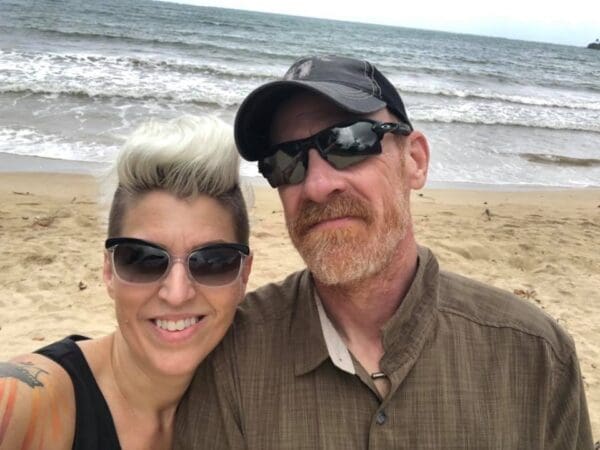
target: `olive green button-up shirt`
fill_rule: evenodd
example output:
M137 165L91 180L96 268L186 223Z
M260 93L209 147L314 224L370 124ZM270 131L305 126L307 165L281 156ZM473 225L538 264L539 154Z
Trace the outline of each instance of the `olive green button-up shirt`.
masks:
M379 365L389 380L390 389L387 397L381 399L370 378L355 360L334 363L328 350L327 327L323 326L310 273L304 271L292 275L281 283L268 285L248 295L224 341L200 367L176 415L175 449L368 449L493 449L554 450L592 449L592 439L583 386L573 341L552 319L532 305L505 292L456 275L439 271L435 258L426 248L419 248L419 268L410 289L395 314L381 330L385 353Z

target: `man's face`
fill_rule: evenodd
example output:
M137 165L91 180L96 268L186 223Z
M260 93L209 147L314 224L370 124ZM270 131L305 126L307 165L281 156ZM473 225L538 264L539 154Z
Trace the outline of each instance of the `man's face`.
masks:
M294 244L317 280L328 285L345 285L363 280L379 272L390 264L395 256L402 251L402 242L412 236L409 206L409 195L415 181L407 173L406 147L409 143L410 137L404 139L387 132L382 140L382 153L343 170L337 170L322 159L316 150L309 150L307 177L299 184L283 186L279 188L289 234ZM357 117L337 107L322 97L309 94L300 94L282 105L276 113L271 129L271 140L272 144L305 138L335 124ZM385 108L367 117L382 122L398 122Z

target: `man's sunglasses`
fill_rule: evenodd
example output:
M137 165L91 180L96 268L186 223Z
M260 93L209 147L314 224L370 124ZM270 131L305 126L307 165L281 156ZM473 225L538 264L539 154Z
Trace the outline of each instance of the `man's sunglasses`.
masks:
M185 264L189 277L199 284L207 286L225 286L236 280L241 272L244 259L249 253L249 246L236 243L218 243L208 245L195 249L183 257L175 257L163 248L153 243L139 239L123 237L106 239L105 247L111 255L113 270L118 279L124 282L137 284L157 282L167 275L171 267L177 260Z
M312 136L303 139L276 144L269 149L269 155L258 162L259 170L268 181L272 187L276 187L288 184L297 184L304 180L308 167L308 154L310 149L316 149L322 158L338 170L343 169L363 161L373 155L381 154L381 140L385 134L389 132L405 136L411 133L412 129L409 125L402 123L383 123L366 119L362 119L354 121L341 123L325 129Z

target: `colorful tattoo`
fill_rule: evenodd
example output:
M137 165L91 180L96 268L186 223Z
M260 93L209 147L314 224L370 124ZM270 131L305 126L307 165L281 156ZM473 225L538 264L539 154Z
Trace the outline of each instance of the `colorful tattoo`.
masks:
M45 386L38 378L41 373L48 374L48 372L36 366L31 362L15 363L10 363L0 362L0 446L4 440L14 411L18 387L18 383L21 382L33 389L31 411L28 424L23 442L22 449L28 449L33 441L40 408L40 393L38 389Z
M24 450L28 449L32 443L35 435L35 431L38 420L39 411L40 407L40 399L39 390L35 390L32 394L32 403L31 412L30 416L29 421L21 449Z
M13 411L16 398L17 388L17 380L13 379L9 379L6 381L0 379L0 405L3 401L6 393L7 393L7 400L4 412L1 416L2 420L0 423L0 445L3 442Z

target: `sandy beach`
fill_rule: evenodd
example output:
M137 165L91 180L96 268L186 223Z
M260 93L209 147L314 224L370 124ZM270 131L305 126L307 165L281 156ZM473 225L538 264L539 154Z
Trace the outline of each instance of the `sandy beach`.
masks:
M418 240L436 253L443 267L508 290L543 309L567 329L576 342L584 376L595 440L600 436L600 280L600 190L483 191L427 189L413 195L413 213ZM105 292L101 278L106 207L98 201L97 181L89 175L41 173L0 173L0 285L3 294L0 298L0 360L33 350L65 335L75 333L96 337L112 331L115 326L112 302ZM254 186L251 245L255 254L250 290L302 267L303 263L289 242L276 192L263 186Z

